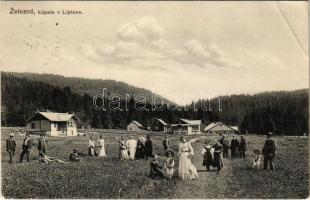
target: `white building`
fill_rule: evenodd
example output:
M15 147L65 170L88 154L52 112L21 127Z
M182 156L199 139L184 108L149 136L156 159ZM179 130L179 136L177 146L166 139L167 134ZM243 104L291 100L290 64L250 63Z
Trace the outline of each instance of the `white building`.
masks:
M77 134L77 126L76 122L80 120L79 119L75 114L64 113L44 112L36 112L31 118L27 120L27 124L26 131L32 134L39 134L43 133L49 136L76 136Z

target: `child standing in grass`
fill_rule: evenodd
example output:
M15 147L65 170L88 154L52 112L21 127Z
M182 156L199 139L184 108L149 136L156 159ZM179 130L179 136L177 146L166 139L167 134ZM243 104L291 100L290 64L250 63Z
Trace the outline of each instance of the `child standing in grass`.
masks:
M164 166L164 170L165 168L169 179L171 179L173 175L174 171L174 167L175 163L173 156L174 156L174 152L172 150L168 150L166 153L167 159L165 161Z

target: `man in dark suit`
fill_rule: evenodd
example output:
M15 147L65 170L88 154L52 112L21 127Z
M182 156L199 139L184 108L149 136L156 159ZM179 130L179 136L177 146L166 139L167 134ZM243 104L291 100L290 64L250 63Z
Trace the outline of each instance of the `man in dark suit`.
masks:
M223 147L223 156L224 158L228 157L229 142L228 141L225 135L222 135L222 139L221 137L220 142Z
M231 150L231 157L234 158L238 156L238 152L239 142L235 137L233 134L233 140L232 138L230 146Z
M14 135L15 134L11 133L9 138L6 141L6 146L7 152L8 152L10 157L10 161L8 162L12 163L13 155L14 157L16 147L16 143L14 139L13 140Z
M241 158L245 158L245 153L247 150L247 144L245 139L244 136L241 136L241 137L239 145L239 150L240 156Z
M22 147L22 152L20 156L20 163L22 163L25 153L27 157L27 162L31 161L30 160L29 155L30 157L30 152L32 145L32 141L30 137L30 134L28 133L26 133L25 139L24 139Z
M217 174L219 174L220 173L223 166L223 162L222 157L223 147L220 142L221 141L217 141L215 145L213 145L214 151L214 167L217 167Z
M149 157L153 157L153 150L152 141L149 135L147 135L145 145L145 157L146 161Z
M276 148L276 144L274 140L272 138L272 134L273 133L269 132L267 134L267 140L265 142L262 152L264 156L264 170L267 170L268 161L270 165L270 170L273 171L274 169L273 161L275 156Z

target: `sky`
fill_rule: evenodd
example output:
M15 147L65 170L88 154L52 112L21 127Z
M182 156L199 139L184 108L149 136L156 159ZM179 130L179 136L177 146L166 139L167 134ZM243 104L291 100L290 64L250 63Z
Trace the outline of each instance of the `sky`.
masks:
M102 2L98 1L92 2L9 2L5 1L1 4L0 67L2 71L45 73L50 73L73 77L112 79L150 90L179 104L185 104L200 98L210 98L220 95L239 94L243 93L250 94L267 91L309 88L308 24L308 3L304 1L283 2L262 1L264 2L247 1L243 2L231 1L218 2L214 1L206 2L199 1L191 2L182 1L178 2L116 2L112 1ZM53 10L79 10L84 13L80 15L13 15L9 13L11 7L15 9Z

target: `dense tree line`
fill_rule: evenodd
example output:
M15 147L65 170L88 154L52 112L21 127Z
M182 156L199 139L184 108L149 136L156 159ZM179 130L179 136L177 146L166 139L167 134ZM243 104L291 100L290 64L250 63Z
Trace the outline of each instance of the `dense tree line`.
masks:
M272 131L278 134L293 135L300 135L308 132L308 92L306 89L286 92L267 92L254 95L240 95L222 96L209 100L200 100L189 105L181 107L174 104L164 104L161 109L155 110L153 104L141 102L133 95L127 100L121 99L118 101L113 101L112 94L108 92L104 99L97 99L98 108L94 107L93 96L86 93L82 94L73 92L69 86L60 87L43 82L23 77L17 77L11 74L2 73L1 81L2 103L2 115L1 120L2 126L25 126L27 119L37 111L74 112L81 119L80 126L90 126L94 128L108 128L123 129L132 120L137 120L146 127L151 127L156 118L160 118L169 123L174 123L180 118L197 119L201 119L203 124L208 124L215 121L222 121L228 124L237 125L242 133L253 133L262 134L268 131ZM121 110L115 109L118 105ZM100 109L102 106L106 110Z
M12 76L19 78L25 78L32 81L37 81L49 84L57 87L62 88L69 86L72 92L82 95L87 94L91 96L102 93L103 88L108 88L110 94L119 95L122 99L126 99L126 94L130 94L137 95L141 94L145 95L150 102L153 96L159 96L161 95L154 94L150 91L143 88L134 87L123 82L112 80L91 79L72 77L65 77L60 75L48 74L23 73L9 72L2 72L3 75ZM167 99L163 98L164 102L168 101Z

